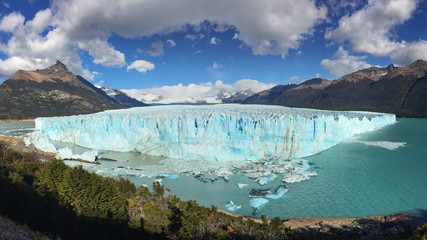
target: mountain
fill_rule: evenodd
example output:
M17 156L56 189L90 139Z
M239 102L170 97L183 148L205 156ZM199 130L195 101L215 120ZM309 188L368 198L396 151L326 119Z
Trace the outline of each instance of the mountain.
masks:
M300 107L333 110L373 111L378 112L394 113L400 117L427 117L427 62L422 60L418 60L413 63L404 67L397 67L390 65L384 68L374 67L361 70L344 76L334 81L319 78L306 81L298 85L281 85L265 91L255 94L244 101L243 104L270 104L287 106L292 107Z
M161 101L165 99L166 98L160 95L152 94L153 93L144 92L140 98L140 101L145 102L154 102L156 103Z
M124 107L128 107L127 108L131 107L135 107L148 106L148 105L131 97L130 97L125 93L122 91L117 89L99 86L95 86L105 92L109 97L113 99L119 104Z
M235 94L228 97L225 97L221 99L222 103L241 103L247 98L256 93L251 90L252 89L248 89L248 90L237 92Z
M139 100L139 101L151 104L207 104L230 103L240 103L248 97L256 93L250 89L243 91L237 92L231 91L224 89L216 90L219 92L215 93L215 90L211 90L207 96L184 96L186 95L178 96L173 96L161 95L151 92L146 91L142 92L140 90L131 89L127 90L120 90L127 95Z
M58 61L56 64L45 69L32 71L19 70L7 80L0 84L0 119L15 119L32 118L46 116L59 116L92 113L109 109L115 109L123 107L119 103L105 94L105 92L97 88L80 76L76 76L69 71L65 65Z

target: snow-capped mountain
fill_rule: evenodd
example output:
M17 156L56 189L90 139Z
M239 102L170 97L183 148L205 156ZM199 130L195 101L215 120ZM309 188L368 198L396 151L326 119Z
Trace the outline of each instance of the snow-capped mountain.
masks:
M105 87L99 86L95 86L105 92L108 96L116 101L116 102L125 107L134 107L145 106L148 105L143 103L143 102L133 98L129 96L124 92L120 90L112 88Z
M256 93L250 89L244 91L236 92L232 92L225 89L220 89L217 94L213 93L212 96L197 97L191 96L165 96L154 93L147 91L141 93L136 91L130 90L123 90L121 91L129 95L142 102L150 104L171 104L178 103L201 104L206 104L229 103L240 103L248 97Z

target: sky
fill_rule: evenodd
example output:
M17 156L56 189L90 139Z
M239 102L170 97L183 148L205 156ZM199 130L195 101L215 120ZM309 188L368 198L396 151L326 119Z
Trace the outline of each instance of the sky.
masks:
M66 64L73 73L83 76L94 84L121 89L136 89L141 92L150 91L158 94L181 95L211 95L223 88L232 91L251 89L257 92L278 84L299 83L312 78L319 77L333 80L352 72L372 66L384 67L392 63L398 66L404 66L418 59L427 60L427 2L419 0L316 0L174 0L0 0L0 82L6 80L19 69L30 70L46 68L58 60Z

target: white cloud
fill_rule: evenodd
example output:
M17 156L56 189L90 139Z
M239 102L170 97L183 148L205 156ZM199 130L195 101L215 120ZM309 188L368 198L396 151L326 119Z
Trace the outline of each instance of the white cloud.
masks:
M364 52L372 54L376 56L388 56L396 63L402 65L408 64L418 59L427 59L427 46L426 41L422 40L411 42L400 41L400 42L392 40L396 37L392 33L395 27L401 25L411 18L415 12L419 1L415 0L370 0L367 6L351 15L346 15L339 20L339 24L337 28L326 32L325 37L340 42L349 41L352 45L352 50L358 52Z
M215 60L212 65L212 66L207 67L207 71L211 72L212 71L218 70L219 69L224 68L224 66L220 64L218 64Z
M236 40L239 39L239 34L237 33L236 32L233 36L232 40Z
M25 17L19 13L12 13L3 17L0 23L0 31L10 32L17 31L22 32L23 30L23 26L25 19Z
M299 78L298 76L294 75L295 76L292 76L288 79L292 82L296 82Z
M219 45L221 42L221 40L215 37L212 37L210 40L210 44L215 45Z
M326 69L330 71L332 75L337 77L346 74L354 72L361 69L367 68L373 66L364 61L367 56L353 56L349 55L348 51L344 50L343 47L339 47L338 51L334 54L335 60L325 59L321 60L321 65Z
M185 30L189 26L197 26L206 21L217 25L217 31L233 28L240 34L236 37L252 49L253 54L260 55L271 54L285 56L290 48L298 48L302 41L314 31L314 27L324 20L326 15L326 7L316 5L314 0L296 0L266 1L261 4L258 0L237 1L219 0L212 4L206 4L202 1L196 0L171 1L165 0L130 1L102 0L56 0L51 2L50 8L38 12L34 18L25 22L25 18L20 13L13 13L1 18L0 31L10 32L12 36L7 44L1 44L0 50L7 55L9 59L3 59L3 63L12 63L11 57L34 59L40 59L47 64L53 64L58 59L65 63L74 72L88 78L93 78L92 74L82 67L82 62L78 52L82 49L88 52L93 58L94 63L106 66L119 67L125 65L125 55L109 43L108 39L114 34L124 38L149 37L155 34L165 34ZM203 33L187 37L197 40L204 37ZM12 65L2 68L9 68L17 65ZM305 14L300 14L302 8ZM2 75L9 74L2 71ZM105 51L100 50L105 47Z
M192 53L194 54L194 55L202 53L202 50L198 50Z
M124 54L114 49L110 44L104 41L97 39L89 41L83 42L78 42L78 46L82 49L88 51L89 54L94 58L93 62L96 64L100 64L104 66L113 67L123 67L126 63Z
M155 66L153 63L143 60L137 60L133 62L127 67L127 71L128 70L134 69L142 73L146 73L147 71L152 70L156 67Z
M197 36L192 34L188 34L184 37L187 39L191 39L189 40L194 41L197 39Z
M149 51L150 56L160 56L164 54L163 46L163 42L161 40L157 40L152 43L151 43Z
M192 84L186 85L180 84L169 86L165 86L153 88L143 89L134 89L122 90L130 96L138 99L145 92L154 94L161 95L167 98L181 99L185 99L187 97L192 97L198 99L208 98L217 96L220 90L229 91L233 93L250 89L255 92L262 91L271 88L275 86L275 84L267 84L260 82L256 80L247 79L243 79L238 81L233 84L225 84L221 81L217 80L214 84L210 82L197 84Z
M256 0L248 0L243 2L237 1L218 0L213 4L206 4L198 0L168 1L167 0L139 1L93 0L89 2L85 0L56 0L53 4L58 13L63 19L67 19L66 23L62 24L66 31L79 38L86 38L94 35L102 39L110 36L112 32L124 37L151 36L155 34L164 34L185 29L188 25L197 26L202 22L206 20L210 22L235 28L239 33L238 38L252 48L254 54L276 54L285 56L289 48L297 48L302 40L313 31L314 26L320 23L326 16L326 7L317 7L315 2L311 0L289 0L260 2ZM195 40L202 37L190 34L185 37ZM302 8L305 14L300 14Z
M176 45L175 41L174 41L171 39L165 41L169 44L170 47L175 47Z
M321 74L320 73L316 73L315 78L320 78L321 76Z
M46 64L45 60L39 59L33 59L14 56L5 60L0 60L0 78L4 78L5 79L9 77L14 73L16 72L16 69L29 70L39 69L43 68Z

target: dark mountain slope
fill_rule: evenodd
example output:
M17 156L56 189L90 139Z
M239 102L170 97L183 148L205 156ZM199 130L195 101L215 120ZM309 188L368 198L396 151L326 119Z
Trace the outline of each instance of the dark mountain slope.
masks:
M300 107L333 110L375 111L380 112L394 113L402 117L427 117L427 63L421 60L419 60L405 67L394 67L392 64L384 68L373 67L355 72L342 77L340 79L333 81L321 79L315 79L309 80L295 87L289 88L284 88L287 86L279 86L263 92L258 93L247 99L242 103L263 104L271 104L295 107ZM274 96L274 97L266 99L261 96ZM282 91L279 95L278 88Z
M102 87L100 87L96 89L99 90L100 90L106 94L111 98L113 99L119 104L124 107L128 107L127 108L131 107L135 107L148 106L148 105L131 97L130 98L127 94L120 90L112 88Z
M56 116L92 113L109 109L116 109L121 107L116 101L108 97L103 91L96 88L82 77L72 74L65 65L58 61L55 65L42 70L30 71L20 70L7 80L0 85L0 119L13 119L32 118L44 116Z
M288 85L278 85L268 90L265 90L255 94L248 98L241 103L246 104L272 104L275 99L279 97L282 93L289 89L291 89L298 86L299 85L294 84L290 84Z

